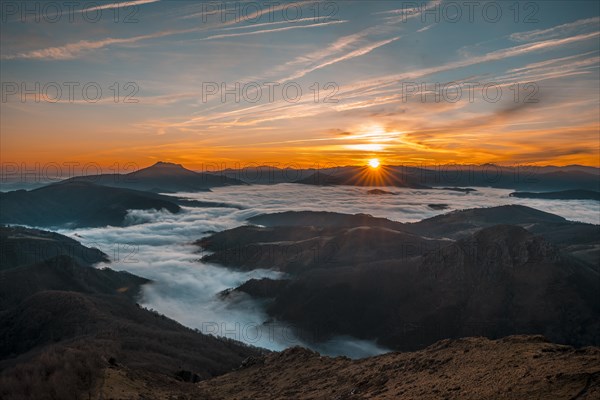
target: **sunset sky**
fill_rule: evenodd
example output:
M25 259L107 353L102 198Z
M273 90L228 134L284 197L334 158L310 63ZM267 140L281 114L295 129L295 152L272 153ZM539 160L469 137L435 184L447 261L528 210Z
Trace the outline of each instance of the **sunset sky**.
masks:
M403 1L271 2L198 3L189 1L139 0L124 4L84 2L69 15L66 7L61 14L43 2L29 2L29 14L21 12L26 2L3 2L1 33L1 158L3 163L94 162L103 165L132 162L144 167L161 159L200 169L204 163L218 162L229 168L250 163L362 165L376 157L384 164L423 163L580 164L600 166L599 108L600 14L598 1L556 1L522 2L516 10L512 2L480 3L472 10L463 2L430 1L417 8ZM22 99L22 88L35 91L36 81L49 97L29 95ZM103 93L95 103L81 95L85 84L92 99L98 86ZM76 82L73 99L69 98L68 82ZM436 83L446 88L436 101ZM221 84L231 92L222 100ZM127 94L135 92L132 102L123 102ZM234 99L238 82L240 99ZM119 87L118 103L113 96ZM59 100L56 87L63 89ZM457 86L463 95L457 100ZM100 13L100 21L91 22Z

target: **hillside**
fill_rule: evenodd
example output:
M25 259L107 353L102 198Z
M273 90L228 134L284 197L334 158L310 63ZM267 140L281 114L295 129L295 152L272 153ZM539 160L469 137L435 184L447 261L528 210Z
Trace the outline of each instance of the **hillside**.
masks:
M253 280L222 294L225 300L238 291L266 301L266 310L272 319L295 326L307 341L321 343L337 336L349 335L361 339L375 340L387 347L405 350L419 349L440 339L479 335L496 338L512 334L543 334L554 341L576 345L599 344L600 300L596 294L600 283L598 267L598 250L600 231L598 226L567 221L558 216L522 206L503 206L494 208L457 211L409 225L370 216L307 212L274 214L255 217L251 221L273 226L243 226L204 238L197 243L210 252L203 260L243 269L270 268L288 273L284 281ZM500 225L501 220L512 224Z
M63 183L55 184L28 191L22 190L0 194L0 223L50 227L97 227L110 225L115 226L123 225L128 210L166 210L172 213L181 211L176 199L147 192L96 185L88 182L67 181Z
M81 265L71 257L64 255L48 259L41 262L0 271L0 311L19 304L29 297L39 292L48 290L67 291L95 294L121 295L126 296L134 300L140 295L141 285L151 282L149 280L124 272L120 272L109 269L98 269Z
M353 361L343 357L329 358L302 348L295 348L253 360L244 368L198 384L203 397L208 400L251 399L261 400L330 399L362 400L366 399L439 400L490 400L495 399L512 400L535 399L570 400L592 400L600 397L600 348L575 349L570 347L552 344L537 336L512 336L492 341L482 338L471 338L441 341L421 351L410 353L394 353Z
M239 366L244 359L265 353L262 349L252 348L232 340L201 334L151 310L144 309L136 303L144 284L150 284L149 280L128 273L91 267L84 255L95 255L95 261L106 261L106 254L85 247L73 240L55 233L18 227L2 227L2 244L8 251L2 256L3 264L0 273L0 399L76 400L90 397L105 380L105 370L112 368L126 368L128 377L144 377L144 387L152 393L152 385L168 385L170 393L190 393L190 383L228 372ZM25 251L31 247L37 251L29 254Z
M106 262L109 260L107 255L97 249L84 246L75 240L60 234L53 232L16 226L0 226L0 270L42 262L48 259L63 255L71 257L79 264L88 266L100 262Z

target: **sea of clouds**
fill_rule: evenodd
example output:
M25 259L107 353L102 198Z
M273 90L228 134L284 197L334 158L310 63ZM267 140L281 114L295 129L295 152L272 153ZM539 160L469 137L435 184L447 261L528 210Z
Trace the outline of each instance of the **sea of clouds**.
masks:
M413 222L457 209L495 206L507 204L521 204L559 215L571 220L600 224L600 204L595 201L568 201L510 198L510 190L480 188L469 194L444 190L423 190L392 188L382 188L398 195L368 195L365 187L322 187L292 184L236 186L214 189L210 192L176 194L186 198L227 203L241 208L213 208L185 207L178 215L160 211L131 211L127 217L127 226L66 230L59 231L87 245L99 248L111 257L110 268L124 270L151 279L153 283L144 287L140 303L188 326L212 334L228 337L277 351L295 345L303 345L328 355L345 355L356 358L382 353L387 350L373 343L343 336L317 345L299 339L293 327L270 320L264 311L264 303L253 300L243 294L236 294L233 300L224 300L218 294L224 290L238 286L252 278L282 278L282 273L266 270L243 272L199 261L203 254L193 242L214 232L221 231L245 224L246 219L254 215L292 210L312 210L370 214L403 222ZM428 204L448 204L447 210L432 210Z

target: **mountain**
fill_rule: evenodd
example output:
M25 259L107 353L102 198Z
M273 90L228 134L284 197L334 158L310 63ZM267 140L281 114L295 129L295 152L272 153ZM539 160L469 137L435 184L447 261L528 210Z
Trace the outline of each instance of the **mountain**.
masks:
M600 201L600 192L596 191L586 190L564 190L566 191L548 192L537 193L529 192L516 192L510 193L510 197L526 198L547 199L570 200L595 200Z
M28 191L22 190L0 194L0 223L50 227L54 226L75 227L95 227L111 225L120 226L124 224L128 210L166 210L172 213L180 212L180 206L176 203L177 199L148 192L96 185L89 182L67 181Z
M475 165L449 165L431 166L382 166L376 171L368 167L348 166L314 169L277 168L273 166L263 166L224 170L219 172L225 176L253 184L297 183L323 186L340 185L365 186L390 186L416 188L442 188L462 186L488 187L529 191L590 190L600 190L600 168L575 165L561 167L553 166L502 166L493 164Z
M571 224L569 221L557 215L534 209L530 207L518 205L506 205L504 206L459 210L425 219L418 222L406 224L403 229L413 233L430 237L448 237L456 239L472 233L477 230L482 228L500 224L526 225L535 224L550 224L554 223L565 224ZM587 224L573 223L580 227Z
M324 211L286 211L284 212L266 214L262 214L248 218L248 222L255 225L270 227L279 227L283 226L287 227L300 226L339 227L354 227L361 226L399 228L404 226L403 223L392 221L388 219L376 217L366 214L348 214Z
M424 238L419 236L385 227L371 226L337 227L316 227L312 226L296 227L261 228L253 226L243 226L214 234L195 243L209 252L201 260L245 270L264 268L274 269L289 273L302 273L314 268L332 268L374 260L403 259L421 255L450 243L449 240Z
M149 283L149 280L124 272L118 272L107 268L103 269L98 269L91 267L83 266L69 256L62 255L33 264L0 271L0 311L19 304L29 297L39 292L48 290L69 291L94 294L102 294L123 295L135 299L140 295L141 285Z
M395 173L412 178L422 184L436 187L441 186L464 186L487 187L533 191L550 191L579 189L594 190L600 190L600 168L578 166L572 167L542 167L525 165L521 166L503 166L492 164L482 165L441 165L433 167L416 168L406 167L397 167L391 168Z
M89 182L98 185L148 191L159 193L188 192L206 191L212 187L216 187L246 184L240 180L219 174L199 173L189 170L178 164L162 162L158 162L153 165L128 174L110 174L79 176L68 179L62 182Z
M118 393L110 398L122 398L123 387L115 388L114 377L144 381L137 398L155 398L154 387L168 387L169 396L180 398L197 398L197 390L190 383L228 372L238 367L247 357L258 357L267 352L229 339L206 335L188 328L154 311L145 309L135 303L142 285L149 284L148 280L128 273L90 267L67 255L61 255L28 265L17 265L29 258L19 255L8 258L11 267L0 271L0 398L10 400L27 398L73 400L89 398L108 380ZM19 241L18 235L27 241L48 239L47 247L58 241L60 251L72 243L57 234L21 228L7 228L9 242ZM21 252L21 244L8 243L14 251ZM34 238L25 238L28 233Z
M294 183L323 186L336 185L363 186L389 186L409 188L426 189L430 187L419 182L418 180L411 176L396 173L387 167L383 166L376 170L369 167L358 167L346 168L329 172L318 171L308 177L295 181Z
M71 257L79 264L89 266L101 262L109 262L108 256L99 250L81 245L78 241L57 233L35 229L13 226L0 226L0 271L20 266L38 263L48 259L63 255Z
M421 348L443 338L482 335L494 338L512 334L537 333L546 335L553 341L578 345L599 344L600 300L596 294L600 283L599 258L600 226L568 221L561 217L523 206L503 206L491 208L458 211L410 224L406 224L368 216L315 212L290 212L253 217L249 221L266 226L246 226L218 233L197 242L210 253L203 259L240 269L272 268L289 274L281 281L267 279L253 280L222 294L225 299L238 291L266 301L266 310L273 320L291 324L310 342L320 343L337 336L349 335L362 339L376 340L382 345L396 349L409 350Z
M308 350L296 347L255 359L236 371L200 383L201 397L213 400L246 399L379 399L459 400L466 399L491 400L551 399L556 400L590 399L600 398L600 348L575 349L571 347L552 344L537 336L513 336L498 340L490 340L483 338L468 338L456 340L443 340L419 352L393 353L354 361L344 357L329 358Z
M247 219L252 224L268 227L300 227L304 226L321 227L344 227L348 228L364 226L386 228L435 239L458 239L472 234L482 228L502 224L510 224L524 227L533 233L540 235L570 255L595 266L600 258L600 226L591 224L569 221L559 216L521 205L506 205L504 206L458 210L413 223L402 223L364 214L346 214L331 212L307 211L293 211L258 215ZM271 241L276 241L276 233ZM232 242L239 239L231 237Z

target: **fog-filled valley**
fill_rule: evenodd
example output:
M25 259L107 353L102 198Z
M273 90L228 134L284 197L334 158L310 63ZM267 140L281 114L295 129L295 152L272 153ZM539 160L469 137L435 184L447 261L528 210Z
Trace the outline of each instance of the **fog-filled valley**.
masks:
M124 270L152 280L153 284L144 286L140 303L172 318L187 326L275 350L301 344L330 355L366 356L381 353L385 348L366 341L355 341L350 337L335 338L319 344L304 341L295 335L293 324L282 322L262 326L269 319L261 302L242 295L234 301L228 301L217 295L224 290L234 288L249 280L266 277L274 279L285 277L285 273L261 269L245 272L200 260L207 252L192 243L214 232L219 232L246 224L248 218L262 214L287 211L314 210L354 214L362 213L402 222L413 222L452 211L471 208L474 203L482 208L510 204L520 204L559 215L571 220L599 224L598 202L590 200L572 200L567 202L533 199L518 199L509 197L510 190L479 188L469 193L446 190L423 190L396 188L380 188L395 194L369 195L370 188L345 187L318 187L293 184L266 185L260 185L213 188L211 192L191 193L176 193L177 197L230 204L238 208L208 208L186 207L177 215L166 211L138 210L130 211L126 218L126 226L57 231L80 241L87 246L97 247L111 257L110 268ZM289 249L288 258L295 258L298 252L308 253L316 250L308 246ZM444 204L448 207L441 211L432 209L428 204Z

